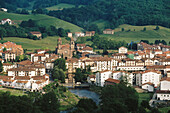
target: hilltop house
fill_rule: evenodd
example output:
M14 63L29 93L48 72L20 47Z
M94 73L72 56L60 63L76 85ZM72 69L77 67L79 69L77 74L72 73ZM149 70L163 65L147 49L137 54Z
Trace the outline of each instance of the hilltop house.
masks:
M7 23L11 25L12 24L12 20L7 18L1 20L1 24L3 25Z
M110 29L105 29L103 32L103 34L114 34L114 30Z
M86 31L86 36L94 36L95 35L95 31Z
M75 37L84 37L85 35L85 33L79 32L75 32Z
M35 31L31 32L30 33L30 34L37 37L37 38L41 38L42 36L43 35L39 32Z
M0 12L1 11L7 12L9 10L5 8L0 8Z
M120 52L118 53L127 53L128 49L125 47L120 47L118 51Z

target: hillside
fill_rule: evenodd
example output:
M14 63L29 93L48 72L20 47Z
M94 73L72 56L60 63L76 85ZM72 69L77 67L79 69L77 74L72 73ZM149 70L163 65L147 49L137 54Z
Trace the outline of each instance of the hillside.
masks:
M55 28L60 28L60 27L65 29L69 29L73 32L77 32L83 30L83 29L75 25L70 23L57 18L45 15L40 14L36 15L27 15L17 14L11 13L1 12L0 10L0 20L5 18L9 18L13 20L15 24L16 23L19 23L24 20L28 20L30 19L35 20L39 23L38 24L45 26L50 26L52 25L57 27Z
M33 51L35 49L48 49L55 50L55 48L57 45L57 41L59 37L55 36L57 37L53 36L55 37L48 37L44 39L40 40L32 40L25 38L12 37L8 37L4 38L3 42L1 39L0 42L0 43L4 42L9 41L13 42L17 44L22 45L23 48L28 50L29 51ZM70 43L66 40L65 39L65 38L62 38L63 45L65 43Z
M157 27L153 25L143 26L135 26L124 24L125 25L121 25L117 28L113 30L115 30L115 34L113 35L101 34L100 37L103 37L108 39L109 41L109 39L117 41L123 41L123 40L129 43L132 41L136 41L139 42L141 40L149 40L150 42L150 43L155 41L156 40L165 40L168 44L170 40L170 29L168 28L163 27L159 26L160 29L158 30L153 30ZM93 43L90 41L90 37L86 37L86 44L92 45L91 44ZM146 28L146 31L143 31L144 27ZM80 37L77 41L79 42L81 38ZM124 31L122 31L122 28L124 28Z
M66 4L63 3L53 6L45 8L50 11L51 10L62 10L64 8L72 8L76 6L71 4Z
M170 29L168 28L163 27L159 26L160 29L158 30L153 30L157 27L153 25L143 26L135 26L124 24L125 25L120 25L119 27L115 29L115 34L113 35L103 35L101 36L106 37L110 39L117 40L124 40L128 42L132 41L149 40L150 42L154 42L156 40L166 40L168 43L170 40ZM144 27L146 28L146 31L143 31ZM124 30L122 33L122 28L124 28ZM128 31L129 30L131 31Z
M69 9L66 9L54 11L50 11L48 15L53 16L72 23L81 27L87 30L98 30L94 29L97 27L92 27L95 23L99 24L99 28L116 28L120 25L124 24L137 25L135 26L152 25L159 25L170 28L170 25L169 20L170 22L169 9L170 4L169 0L98 0L94 2L96 3L92 3L83 7L77 7Z

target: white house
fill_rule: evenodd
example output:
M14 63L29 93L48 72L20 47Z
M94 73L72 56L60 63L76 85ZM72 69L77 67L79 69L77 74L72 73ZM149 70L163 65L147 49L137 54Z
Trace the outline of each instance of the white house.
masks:
M12 24L12 20L7 18L1 20L1 24L3 25L7 23L11 25Z
M163 78L161 80L161 84L160 82L161 86L160 84L160 90L157 90L156 92L158 101L159 100L170 100L170 78L168 77Z
M108 77L109 79L112 73L112 71L106 70L105 71L97 72L96 75L96 85L99 86L103 87L105 82L106 79L107 81Z
M155 85L154 86L154 87L158 87L160 84L161 76L162 76L160 71L151 70L147 70L147 71L142 72L142 77L141 75L142 79L142 84L148 83L149 82Z
M170 92L170 77L164 77L166 78L162 78L161 81L160 86L160 90L169 90Z
M75 34L75 37L84 37L85 35L85 33L79 32L75 32L74 36Z
M9 10L5 8L0 8L1 11L7 12Z
M149 82L142 84L142 89L147 90L149 92L153 92L154 90L154 84L153 84Z
M82 49L82 53L86 52L90 53L94 53L93 50L94 49L88 46L86 46L86 47Z
M157 96L157 100L170 100L170 91L168 90L157 90L156 92Z
M8 69L16 68L16 65L11 64L7 63L3 63L3 72L7 72Z
M127 53L128 49L125 47L120 47L119 49L119 53Z

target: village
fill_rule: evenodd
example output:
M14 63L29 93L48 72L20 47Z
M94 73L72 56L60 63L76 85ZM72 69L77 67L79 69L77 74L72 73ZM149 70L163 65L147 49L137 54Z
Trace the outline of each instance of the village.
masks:
M29 91L42 91L44 86L45 86L52 82L51 76L54 65L55 60L62 58L65 59L67 72L66 75L65 84L70 84L73 86L79 84L83 84L80 82L76 82L74 78L76 69L85 69L89 67L93 74L87 76L87 83L98 86L103 87L107 85L111 85L120 84L121 80L126 81L128 86L140 89L146 92L154 92L156 96L154 97L155 101L160 100L170 100L170 46L161 44L155 45L150 45L144 42L139 42L137 45L137 51L132 51L125 47L120 47L117 51L119 52L114 53L110 56L106 55L103 56L95 52L92 47L82 44L75 43L75 38L79 37L94 36L96 31L86 31L86 33L80 32L75 32L73 37L73 33L69 32L67 36L71 39L69 44L63 44L60 37L56 43L55 53L49 53L48 50L37 50L33 53L24 53L24 50L21 45L18 45L12 42L6 42L0 45L0 55L2 56L1 61L3 65L3 73L7 74L0 77L0 85L9 88L23 89ZM15 62L16 57L24 54L29 55L30 59L19 62ZM114 34L114 30L110 29L105 29L102 34ZM43 35L39 32L35 31L30 33L40 38ZM4 24L7 22L12 25L12 21L9 19L3 19L0 24ZM72 56L78 52L79 58L74 58L76 57Z

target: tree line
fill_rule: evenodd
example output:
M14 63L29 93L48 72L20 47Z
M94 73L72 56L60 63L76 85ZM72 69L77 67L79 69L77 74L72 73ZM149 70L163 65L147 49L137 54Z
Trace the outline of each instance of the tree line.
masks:
M87 25L91 25L94 21L96 21L100 19L104 20L108 22L108 24L105 24L105 28L115 28L122 24L127 24L140 26L143 25L161 25L169 28L170 27L169 20L169 4L168 0L162 0L164 1L158 0L109 0L101 0L94 3L93 4L78 8L65 9L56 11L50 11L48 15L56 17L61 19L75 24L84 28L86 28Z

